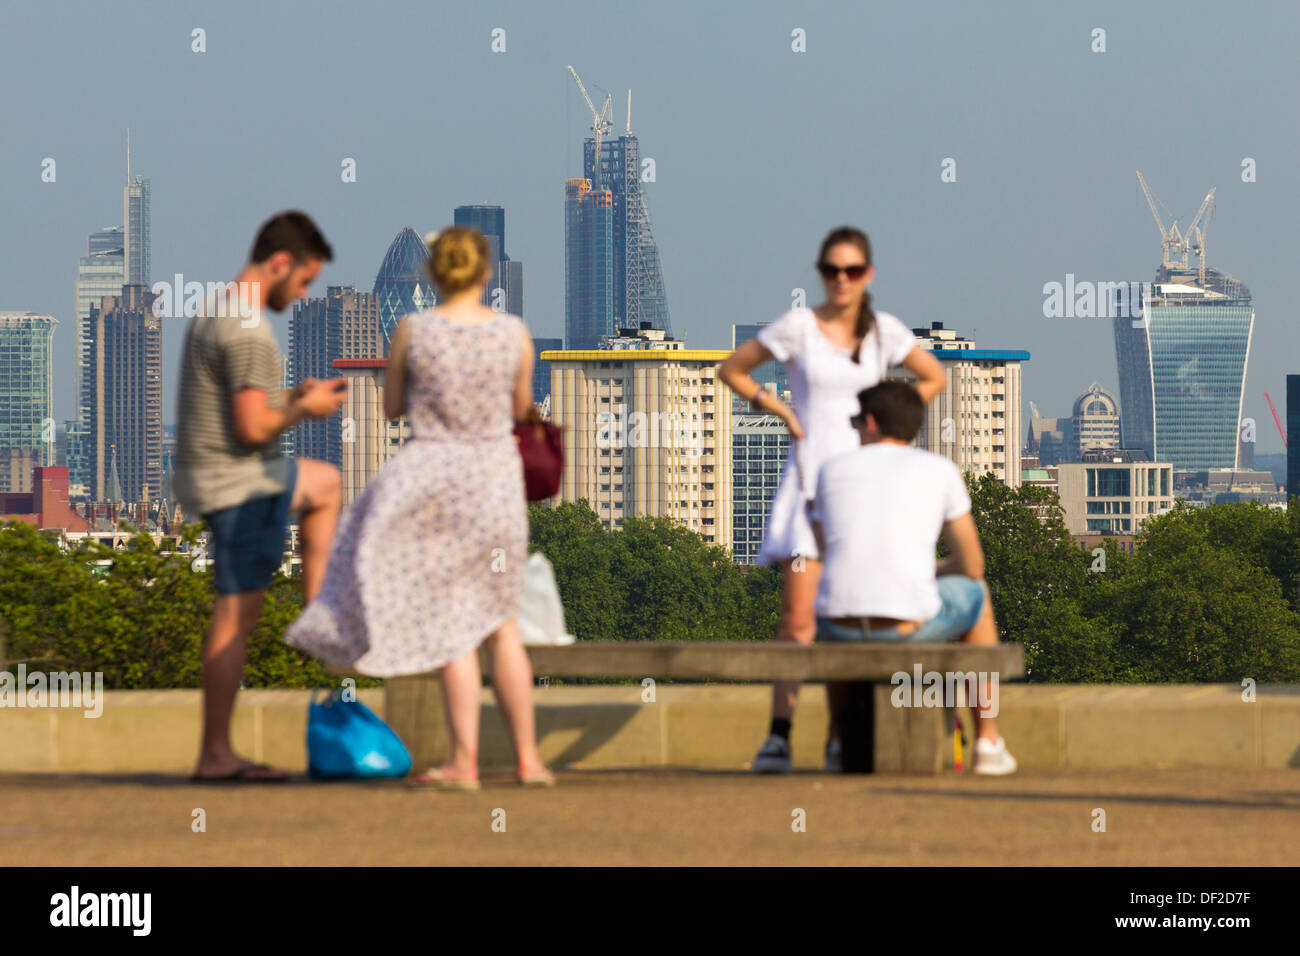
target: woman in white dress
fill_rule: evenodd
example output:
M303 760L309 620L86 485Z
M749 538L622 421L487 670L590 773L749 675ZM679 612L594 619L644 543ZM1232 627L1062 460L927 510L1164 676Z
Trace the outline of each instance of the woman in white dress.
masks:
M758 561L782 568L782 604L777 639L812 644L816 629L814 607L822 566L805 505L814 493L818 469L828 458L858 446L859 438L849 420L858 410L857 394L882 380L890 366L901 365L914 374L920 395L927 403L946 386L945 372L936 358L918 345L910 329L888 312L873 312L867 287L874 277L869 239L858 229L841 226L824 239L816 265L824 285L826 300L814 308L795 308L761 330L756 339L741 344L719 368L719 377L756 408L779 416L791 430L791 446L771 508ZM791 769L790 727L800 682L783 680L773 686L771 731L751 766L755 772L783 772ZM751 370L774 358L786 367L792 407L754 381ZM839 770L839 732L832 718L824 762L827 770Z

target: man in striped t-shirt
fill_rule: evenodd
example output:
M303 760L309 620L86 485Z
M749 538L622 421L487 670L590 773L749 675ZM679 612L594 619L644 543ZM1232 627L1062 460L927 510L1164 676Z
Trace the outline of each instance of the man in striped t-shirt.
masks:
M305 601L314 599L323 577L342 496L338 469L321 461L287 459L279 451L279 436L305 419L333 416L345 398L346 380L306 380L289 392L281 390L281 355L263 308L282 311L304 295L333 252L316 225L302 212L284 212L262 225L245 269L191 321L184 344L180 378L176 460L172 486L186 512L202 516L210 532L216 596L203 656L204 731L194 779L258 782L287 780L284 772L241 758L230 745L229 725L246 658L247 639L261 614L265 592L282 560L290 514L300 514Z

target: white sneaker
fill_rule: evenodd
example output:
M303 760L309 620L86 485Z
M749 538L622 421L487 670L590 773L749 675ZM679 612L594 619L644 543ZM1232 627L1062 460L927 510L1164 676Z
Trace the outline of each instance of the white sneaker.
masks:
M986 775L1006 775L1014 773L1019 765L1016 760L1007 750L1004 739L999 736L995 745L984 738L977 739L975 749L974 773Z
M778 735L772 734L766 740L758 752L751 765L751 771L755 773L789 773L792 767L790 746L787 740Z
M829 740L825 752L823 770L828 773L843 773L842 754L842 743L840 738L836 737Z

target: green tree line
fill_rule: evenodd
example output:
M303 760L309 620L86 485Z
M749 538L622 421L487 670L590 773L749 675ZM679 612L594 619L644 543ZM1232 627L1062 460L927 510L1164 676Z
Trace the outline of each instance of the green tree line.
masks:
M1068 535L1056 494L1038 487L1008 488L991 475L968 478L972 507L986 555L986 572L1002 638L1025 643L1029 681L1068 682L1300 682L1300 507L1286 511L1245 503L1196 508L1185 505L1149 520L1133 553L1108 541L1100 555L1085 551ZM187 557L160 553L146 534L119 551L93 542L66 551L49 535L24 524L0 527L0 661L38 662L47 669L103 671L107 686L117 688L197 687L200 679L200 650L212 604L210 572L194 572ZM776 632L780 605L780 575L772 568L737 566L726 551L665 517L630 517L612 534L585 502L530 507L531 549L545 554L554 567L569 630L584 640L770 640ZM283 631L302 608L298 582L277 574L250 645L245 684L252 687L309 687L332 683L319 663L282 643ZM184 537L193 543L198 525L185 529Z

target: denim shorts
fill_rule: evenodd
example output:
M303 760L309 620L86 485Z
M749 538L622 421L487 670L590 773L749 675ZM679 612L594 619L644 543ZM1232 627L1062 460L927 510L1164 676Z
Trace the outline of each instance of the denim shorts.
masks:
M942 605L937 615L909 634L899 635L896 627L869 630L869 639L875 641L939 642L956 640L972 628L978 620L988 596L985 582L960 575L947 575L938 578L936 582ZM836 623L830 618L818 616L817 621L817 640L831 642L859 642L865 639L861 628Z
M203 517L212 535L211 556L213 561L215 590L221 594L234 594L268 588L277 568L283 563L285 542L288 530L291 503L296 482L296 462L289 458L285 490L279 494L251 499L239 505L209 513Z

